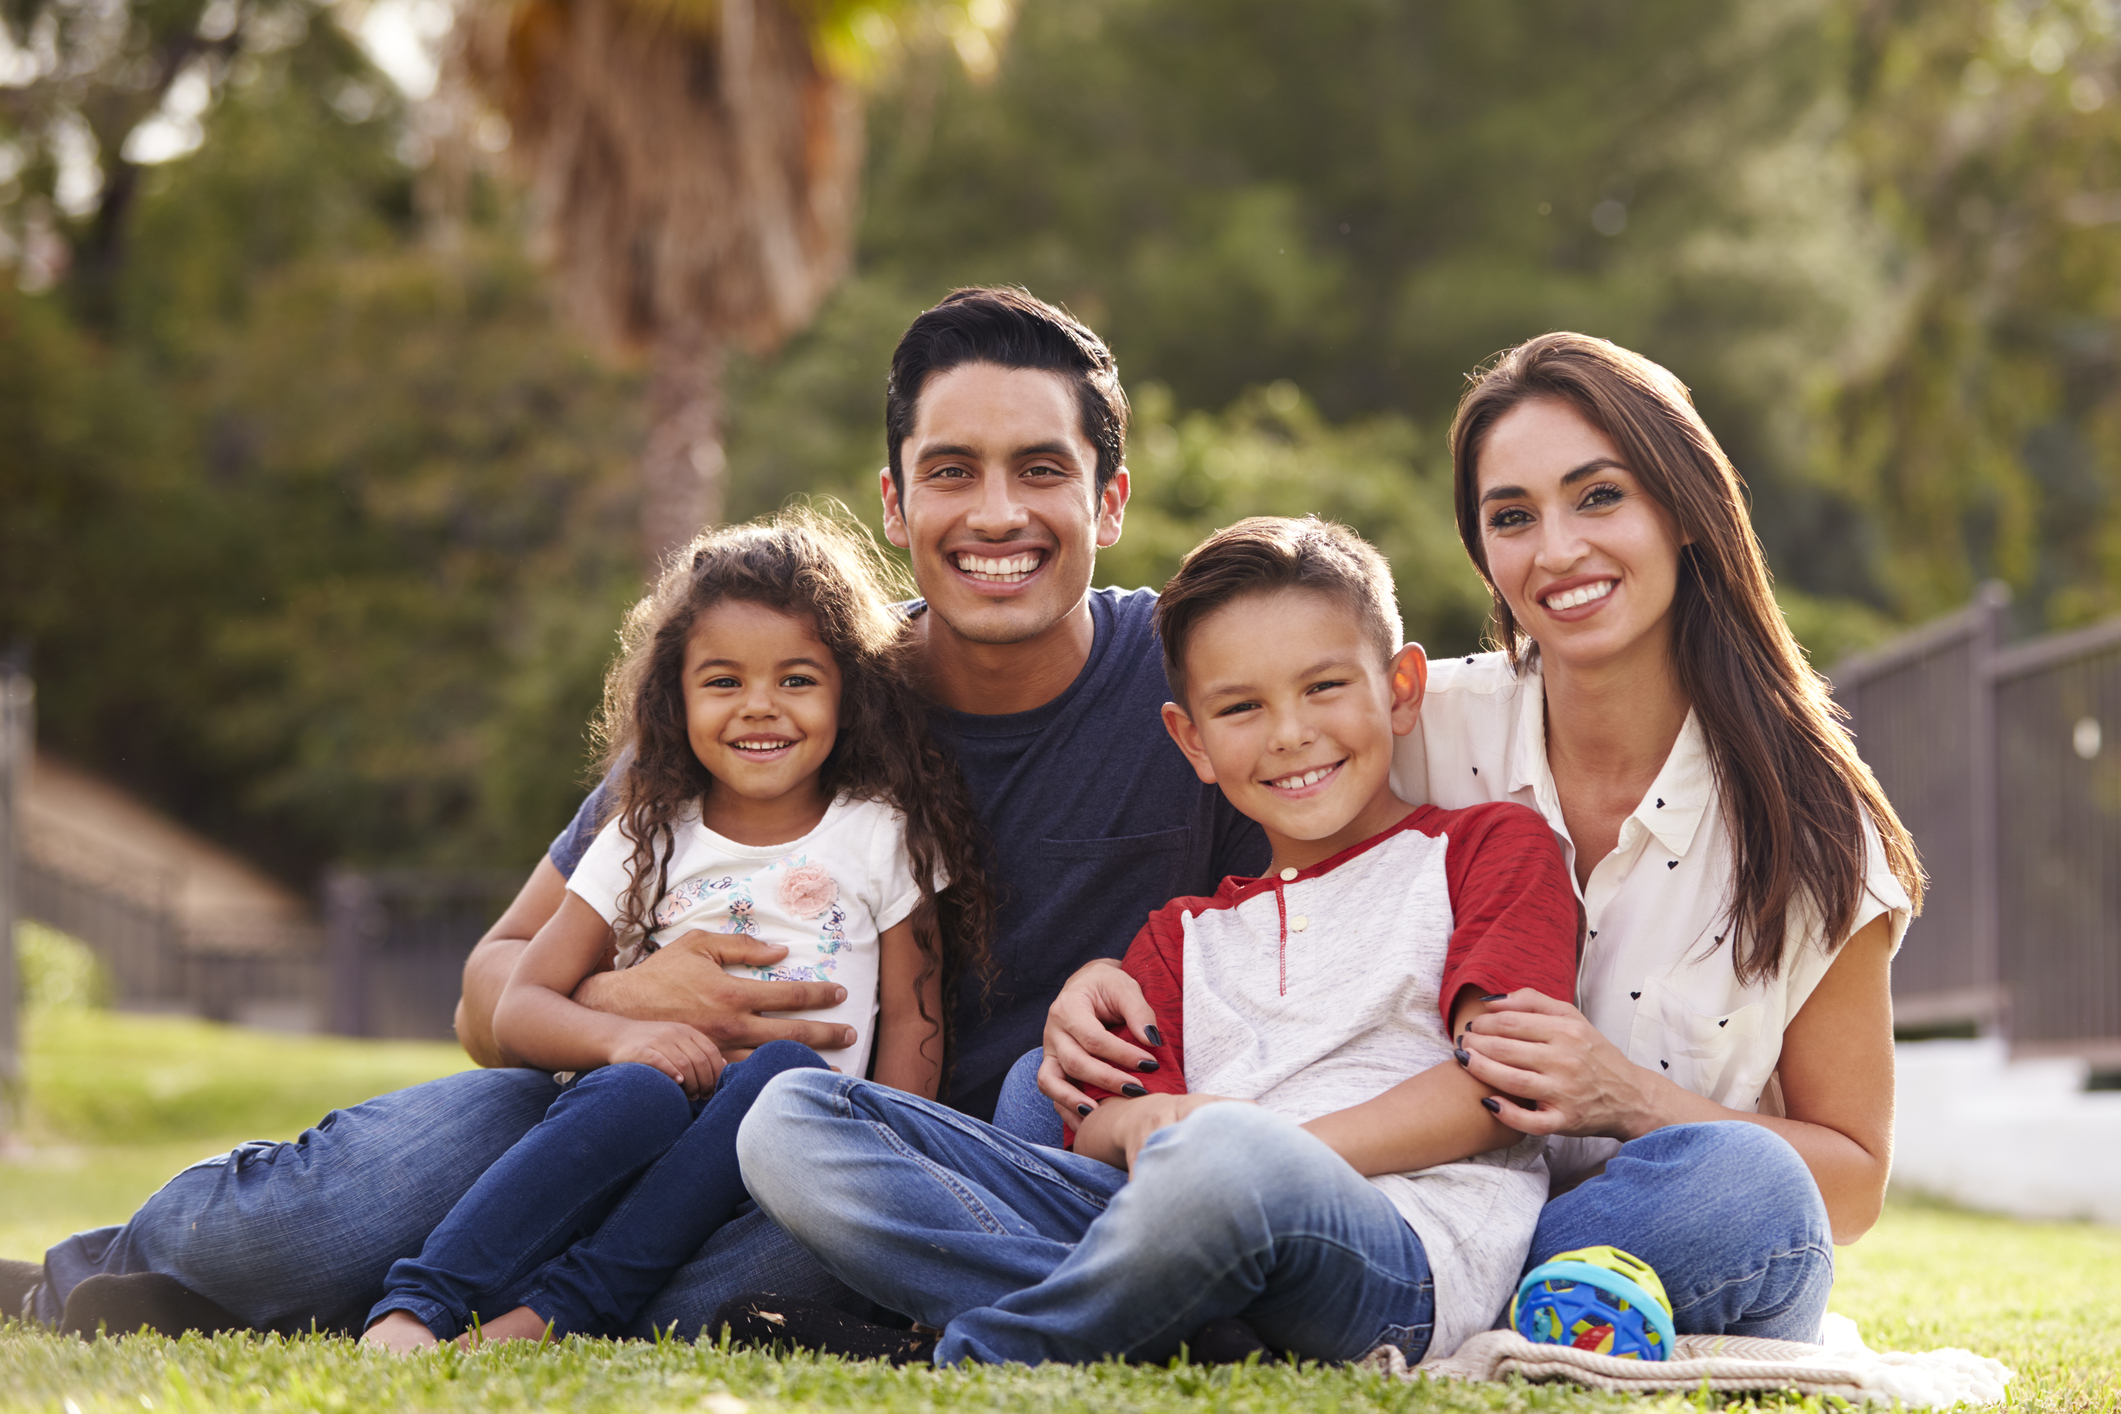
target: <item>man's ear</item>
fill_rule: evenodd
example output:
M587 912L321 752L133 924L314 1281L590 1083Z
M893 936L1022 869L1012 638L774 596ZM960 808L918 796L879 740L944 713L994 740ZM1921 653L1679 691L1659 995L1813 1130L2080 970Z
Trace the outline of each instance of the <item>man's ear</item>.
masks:
M1128 471L1123 464L1116 472L1099 497L1096 544L1098 548L1106 548L1116 543L1121 535L1124 509L1130 493L1130 480Z
M1410 733L1418 721L1420 709L1426 691L1427 661L1424 650L1417 644L1407 644L1392 658L1388 671L1392 699L1391 720L1393 733L1401 737Z
M910 547L910 537L907 531L897 485L891 469L888 465L880 471L880 490L885 536L892 545L904 549Z
M1203 783L1217 784L1217 778L1204 746L1198 727L1184 710L1175 702L1166 702L1161 709L1166 730Z

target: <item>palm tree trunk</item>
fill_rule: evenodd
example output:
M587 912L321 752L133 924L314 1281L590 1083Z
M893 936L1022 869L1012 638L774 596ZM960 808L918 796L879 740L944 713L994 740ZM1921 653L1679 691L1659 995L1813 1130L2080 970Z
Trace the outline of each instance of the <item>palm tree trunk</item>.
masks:
M695 320L664 330L655 347L650 395L651 423L642 465L641 533L644 553L652 572L703 527L721 521L725 506L725 462L721 436L726 345Z

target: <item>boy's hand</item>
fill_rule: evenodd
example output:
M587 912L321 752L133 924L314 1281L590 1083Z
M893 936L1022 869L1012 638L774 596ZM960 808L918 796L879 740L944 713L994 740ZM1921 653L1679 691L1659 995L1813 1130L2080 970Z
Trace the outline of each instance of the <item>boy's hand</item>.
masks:
M1142 1147L1160 1129L1179 1122L1206 1105L1217 1103L1252 1103L1210 1094L1171 1095L1158 1093L1110 1104L1095 1114L1078 1138L1078 1150L1083 1149L1086 1141L1107 1151L1096 1156L1107 1162L1123 1160L1119 1165L1131 1173ZM1091 1135L1093 1123L1099 1132Z
M611 1064L634 1062L649 1065L681 1084L688 1098L697 1099L713 1091L725 1063L719 1049L694 1027L678 1022L631 1022L607 1056Z
M1154 1062L1151 1053L1106 1028L1107 1021L1123 1022L1135 1036L1148 1041L1154 1033L1156 1019L1137 981L1112 960L1099 959L1085 965L1071 976L1051 1006L1042 1039L1043 1055L1037 1083L1065 1122L1075 1125L1082 1106L1095 1104L1077 1085L1088 1084L1115 1093L1134 1080L1144 1061Z

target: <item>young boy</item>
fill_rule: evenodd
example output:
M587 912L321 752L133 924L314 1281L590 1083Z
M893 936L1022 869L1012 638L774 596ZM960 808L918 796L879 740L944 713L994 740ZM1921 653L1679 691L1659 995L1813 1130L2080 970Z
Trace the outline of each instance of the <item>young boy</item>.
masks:
M758 1101L738 1140L746 1185L763 1209L854 1289L939 1331L934 1362L1164 1360L1209 1323L1237 1316L1270 1348L1341 1361L1390 1342L1415 1362L1487 1326L1509 1297L1547 1189L1541 1148L1492 1118L1501 1103L1456 1063L1451 1034L1498 996L1525 987L1563 998L1573 995L1580 916L1556 841L1535 812L1509 804L1448 812L1401 802L1388 785L1393 739L1416 725L1427 667L1419 647L1401 647L1390 573L1377 552L1341 526L1257 517L1215 535L1191 553L1157 607L1172 701L1164 723L1198 773L1265 829L1274 861L1260 879L1228 878L1212 898L1179 898L1152 916L1124 959L1167 1029L1140 1038L1158 1057L1125 1093L1085 1109L1073 1154L1029 1145L935 1105L827 1071L778 1076ZM732 1323L802 1341L783 1311Z

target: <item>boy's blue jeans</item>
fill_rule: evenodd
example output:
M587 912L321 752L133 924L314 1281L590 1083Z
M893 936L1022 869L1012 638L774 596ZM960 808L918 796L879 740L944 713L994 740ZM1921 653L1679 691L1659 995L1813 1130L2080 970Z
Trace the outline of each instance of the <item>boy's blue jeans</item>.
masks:
M1816 1342L1834 1278L1831 1228L1821 1195L1800 1157L1781 1137L1758 1125L1728 1121L1667 1127L1624 1145L1602 1174L1546 1204L1533 1236L1526 1271L1562 1252L1604 1243L1630 1252L1654 1266L1674 1304L1676 1329L1682 1334L1731 1334ZM997 1108L997 1123L1036 1144L1059 1145L1063 1133L1058 1119L1035 1087L1040 1051L1022 1057L1010 1074Z
M1422 1244L1389 1201L1327 1147L1291 1121L1248 1104L1212 1105L1150 1137L1131 1176L1095 1160L1024 1142L946 1107L825 1070L776 1076L752 1107L737 1141L745 1179L761 1208L860 1294L943 1330L935 1362L1090 1362L1112 1355L1161 1362L1210 1319L1241 1314L1268 1345L1315 1358L1346 1361L1388 1342L1418 1361L1428 1344L1434 1308Z
M671 1077L645 1064L619 1064L591 1070L563 1090L540 1122L488 1169L427 1240L419 1255L393 1264L370 1322L395 1309L409 1313L446 1341L468 1329L475 1314L487 1320L524 1305L548 1321L555 1337L577 1333L614 1334L624 1329L680 1266L747 1201L734 1153L738 1125L768 1080L788 1069L827 1067L814 1050L786 1040L769 1043L724 1071L712 1096L693 1103Z

